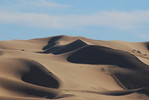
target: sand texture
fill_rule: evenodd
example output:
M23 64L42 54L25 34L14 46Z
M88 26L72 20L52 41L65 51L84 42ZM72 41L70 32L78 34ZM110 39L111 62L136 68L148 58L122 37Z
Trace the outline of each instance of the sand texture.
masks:
M83 37L77 37L67 36L61 35L63 36L57 36L27 40L22 40L0 41L0 100L64 100L149 100L149 42L137 42L115 41L104 41L88 39Z

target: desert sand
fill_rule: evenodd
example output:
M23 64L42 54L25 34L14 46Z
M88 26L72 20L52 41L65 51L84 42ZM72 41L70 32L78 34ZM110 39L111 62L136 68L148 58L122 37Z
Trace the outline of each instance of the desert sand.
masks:
M52 100L50 99L59 100L149 100L149 42L137 42L115 41L105 41L88 39L83 37L76 37L61 35L63 36L57 36L27 40L22 40L0 41L0 100Z

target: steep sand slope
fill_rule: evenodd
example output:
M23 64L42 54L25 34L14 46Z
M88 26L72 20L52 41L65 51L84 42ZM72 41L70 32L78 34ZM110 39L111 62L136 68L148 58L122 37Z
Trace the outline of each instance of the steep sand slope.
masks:
M65 36L55 36L46 38L42 38L29 40L24 40L2 41L0 43L0 100L47 100L51 99L58 100L103 100L148 100L149 90L149 42L135 42L113 41L105 41L93 40L82 37L77 37Z

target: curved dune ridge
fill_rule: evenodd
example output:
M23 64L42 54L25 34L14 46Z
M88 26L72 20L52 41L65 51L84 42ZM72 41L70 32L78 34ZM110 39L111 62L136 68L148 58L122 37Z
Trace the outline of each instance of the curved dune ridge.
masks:
M140 68L138 69L148 68L148 66L140 61L138 58L131 54L131 53L119 50L117 50L101 46L90 45L92 46L87 46L80 49L72 53L67 59L69 61L75 63L93 64L97 64L112 65L116 65L120 67L127 68L138 68L136 69Z
M60 86L60 82L56 76L49 71L43 66L39 64L34 62L35 61L26 62L24 61L23 63L28 65L29 67L29 71L22 74L21 79L26 82L41 86L45 87L54 88L59 88Z
M61 36L56 36L52 38L48 41L48 45L44 46L43 49L44 50L46 50L58 44L58 42L57 41L63 37Z
M119 100L149 100L149 90L149 42L135 42L113 41L104 41L88 39L83 37L74 37L62 35L60 36L54 36L52 37L27 40L0 41L0 100L48 100L52 99L56 100L60 99L65 100Z
M50 98L50 99L58 97L61 93L61 91L60 90L56 90L60 87L60 80L53 74L45 68L45 67L38 63L32 60L24 59L4 59L0 61L1 65L1 67L0 68L3 70L0 70L4 73L5 71L6 73L9 72L7 75L8 76L1 75L0 78L0 84L3 89L3 91L7 91L9 92L5 95L15 96L19 96L27 97L25 96L32 97L39 97ZM12 66L11 67L11 68L8 67ZM4 67L6 68L1 68Z
M44 53L48 53L57 54L55 55L60 54L72 51L87 45L88 44L83 41L79 39L77 39L77 40L69 44L61 46L55 46L48 49L43 52Z

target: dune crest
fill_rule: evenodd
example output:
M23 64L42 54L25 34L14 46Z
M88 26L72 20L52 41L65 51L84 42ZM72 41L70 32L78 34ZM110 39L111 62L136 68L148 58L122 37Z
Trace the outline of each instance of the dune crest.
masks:
M59 100L98 100L96 99L103 100L148 100L149 98L149 42L137 42L115 41L105 41L88 39L83 37L75 37L69 36L61 35L52 37L24 40L0 41L0 100L52 100L50 99Z
M44 51L43 53L50 53L55 54L55 55L69 52L80 48L84 46L89 45L83 41L79 39L76 40L66 45L62 45L54 46Z

